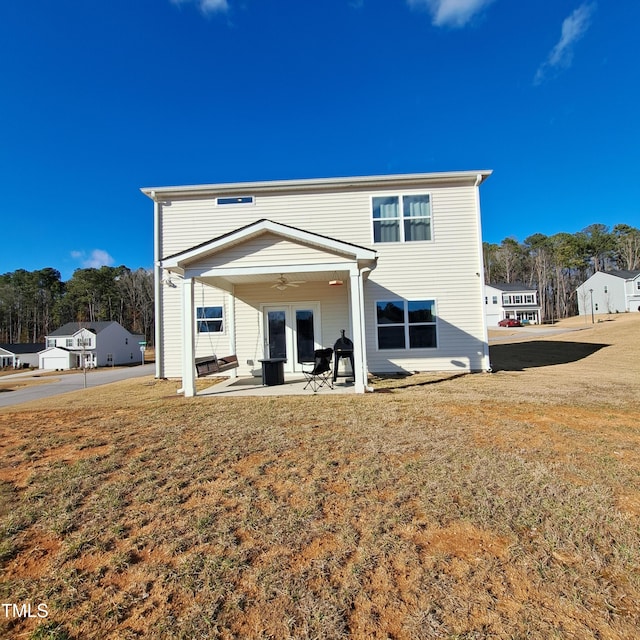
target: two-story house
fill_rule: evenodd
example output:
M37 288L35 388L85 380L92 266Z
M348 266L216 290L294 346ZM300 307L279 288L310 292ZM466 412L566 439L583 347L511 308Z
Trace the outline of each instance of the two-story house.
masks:
M46 336L46 349L39 354L39 365L41 369L50 370L112 366L135 364L142 361L139 343L144 342L143 336L130 333L116 321L99 321L95 322L68 323Z
M343 330L353 342L354 382L356 392L365 392L368 372L399 372L432 370L475 371L490 369L483 301L483 267L480 218L479 187L491 171L457 172L145 188L141 191L154 201L155 236L156 376L182 378L185 396L195 395L195 359L211 355L238 355L238 375L258 375L262 358L286 358L285 372L297 373L317 348L332 346Z
M539 304L537 289L518 283L493 283L485 285L485 313L488 327L496 327L501 320L508 319L515 319L525 324L541 324L541 308Z
M614 270L610 271L598 271L577 288L578 311L581 316L593 314L593 315L634 311L640 311L640 270Z

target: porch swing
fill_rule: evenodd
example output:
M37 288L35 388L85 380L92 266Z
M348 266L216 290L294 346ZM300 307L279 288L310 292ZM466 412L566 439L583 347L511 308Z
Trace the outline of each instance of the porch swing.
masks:
M217 358L211 336L211 332L207 332L209 337L209 344L211 348L211 355L195 358L195 365L198 378L217 373L221 373L225 371L237 368L239 365L238 360L236 355L232 355L221 358ZM202 285L202 308L204 308L204 285ZM196 352L198 344L200 331L196 332ZM204 319L196 318L196 324ZM218 336L215 340L217 344ZM223 314L223 322L224 320L224 312Z

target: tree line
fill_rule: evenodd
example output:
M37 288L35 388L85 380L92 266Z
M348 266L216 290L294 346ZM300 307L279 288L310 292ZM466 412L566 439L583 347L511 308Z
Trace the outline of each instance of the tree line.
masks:
M46 335L67 322L117 321L133 333L144 335L150 345L154 339L154 300L153 273L143 269L131 270L125 266L113 267L104 266L99 268L77 269L69 281L63 283L59 271L52 268L30 271L21 269L0 275L0 343L43 342ZM597 270L640 270L640 229L619 223L611 229L602 224L594 224L576 233L561 232L550 237L537 232L520 242L509 236L499 244L482 243L486 283L521 283L537 289L539 293L542 317L546 321L577 314L576 288Z
M482 243L486 283L521 283L538 290L543 322L577 314L576 288L596 271L617 270L640 270L640 229L624 224L615 225L612 229L602 224L593 224L574 234L563 232L550 236L539 233L533 234L521 242L511 237L506 238L499 244Z
M77 269L70 280L62 282L60 272L50 267L34 271L21 269L0 275L0 343L43 342L46 335L68 322L116 321L133 333L144 335L149 344L153 343L154 329L154 299L153 274L143 269L131 270L125 266L113 267L104 266L99 268Z

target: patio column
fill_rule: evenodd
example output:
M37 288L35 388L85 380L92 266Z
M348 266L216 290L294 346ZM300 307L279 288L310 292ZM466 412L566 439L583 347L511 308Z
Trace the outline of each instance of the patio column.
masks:
M363 315L363 300L361 284L361 275L358 269L352 269L350 275L350 292L352 324L354 351L354 385L356 393L365 393L365 388L364 355Z
M194 340L195 336L194 307L194 286L192 278L183 278L182 291L183 299L182 303L183 321L183 329L182 333L183 337L182 345L183 361L182 389L185 397L192 397L196 395L195 382L195 344Z
M230 353L233 355L237 354L236 347L236 329L235 306L235 297L234 292L227 292L227 301L228 319L229 325L227 329L229 337L229 345ZM229 371L229 376L233 378L237 378L237 369L235 368Z

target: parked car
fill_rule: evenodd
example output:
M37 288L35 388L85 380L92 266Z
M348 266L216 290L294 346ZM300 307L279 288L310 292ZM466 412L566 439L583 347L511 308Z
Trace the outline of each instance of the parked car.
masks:
M505 327L520 327L523 325L522 324L519 320L511 318L507 318L502 320L498 322L498 326Z

